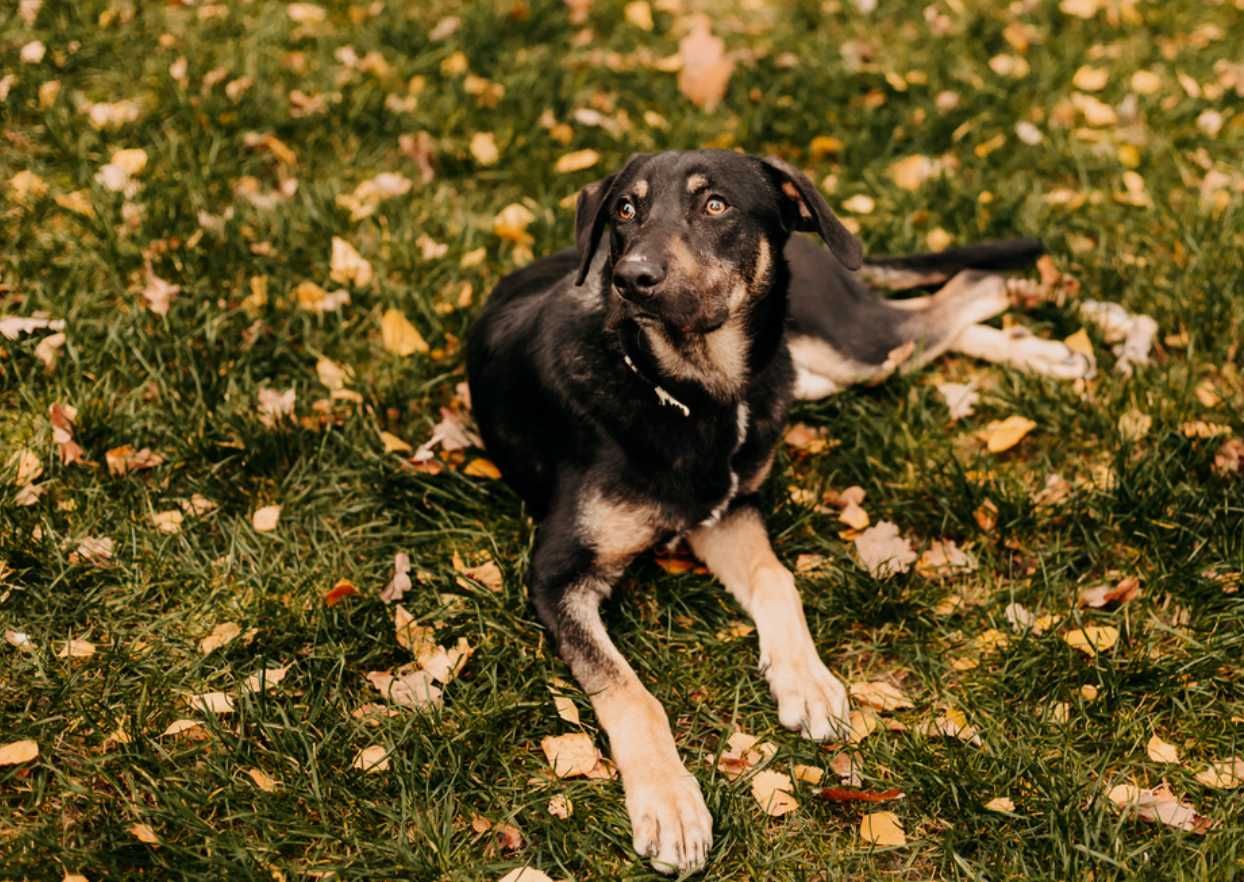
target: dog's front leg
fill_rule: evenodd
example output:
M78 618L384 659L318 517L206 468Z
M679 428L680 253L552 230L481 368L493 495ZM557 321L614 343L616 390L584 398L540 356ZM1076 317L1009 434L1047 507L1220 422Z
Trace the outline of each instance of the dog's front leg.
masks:
M756 623L760 652L760 666L778 703L780 722L788 728L800 730L804 736L820 741L845 735L849 730L849 705L846 689L821 661L807 626L793 574L774 556L759 512L750 505L740 506L715 525L694 530L688 538L695 553L740 603Z
M575 527L566 523L559 528L556 519L542 526L533 558L531 582L533 600L544 624L554 633L560 652L583 689L589 695L598 720L608 736L613 760L621 774L636 852L649 859L658 872L683 874L703 869L712 843L712 821L697 782L680 760L664 709L643 685L611 641L600 618L599 605L612 589L605 570L615 570L614 560L603 568L598 552L574 537Z

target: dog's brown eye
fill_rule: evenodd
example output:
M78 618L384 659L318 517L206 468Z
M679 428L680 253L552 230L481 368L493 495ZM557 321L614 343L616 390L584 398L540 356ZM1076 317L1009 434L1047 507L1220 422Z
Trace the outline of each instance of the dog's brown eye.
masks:
M617 206L615 210L616 215L619 220L625 222L634 219L636 212L635 205L628 200L623 200Z
M711 215L721 215L727 210L728 206L724 199L714 196L708 199L705 206L706 212Z

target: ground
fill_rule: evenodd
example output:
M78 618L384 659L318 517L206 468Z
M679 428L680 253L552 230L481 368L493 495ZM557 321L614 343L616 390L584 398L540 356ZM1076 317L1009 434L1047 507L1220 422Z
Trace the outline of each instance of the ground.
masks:
M919 374L797 408L795 419L825 433L824 450L785 447L768 491L775 548L800 574L810 625L829 664L849 682L888 681L914 700L858 744L864 789L906 793L883 806L832 803L800 783L795 812L773 819L713 762L736 729L776 745L769 769L828 765L835 755L780 729L738 610L709 577L639 561L608 618L617 642L664 705L717 821L709 880L1228 879L1244 873L1244 799L1196 780L1209 763L1242 755L1244 496L1225 439L1244 432L1239 364L1243 238L1240 0L937 2L643 3L537 0L474 3L24 2L0 10L0 315L62 319L66 325L0 338L0 744L35 741L39 755L0 767L0 875L7 879L336 879L493 880L524 864L563 880L653 879L635 855L617 782L550 778L540 740L581 729L557 716L548 685L567 676L525 599L531 523L473 448L412 457L448 407L461 414L462 338L492 284L517 263L571 243L573 193L635 151L709 144L782 155L808 171L874 254L1019 234L1040 236L1077 289L1016 318L1047 338L1081 331L1078 299L1112 299L1159 322L1152 362L1124 375L1097 327L1086 328L1101 371L1090 383L1060 383L953 358ZM463 637L475 650L435 710L359 719L354 710L384 700L365 675L409 662L381 593L401 551L412 561L403 607L446 647ZM892 521L917 550L949 538L979 562L972 573L869 575L823 492L856 485L873 522ZM685 98L670 60L690 27L683 6L705 10L736 63L719 107ZM1190 833L1120 812L1105 795L1116 785L1165 782L1215 826ZM990 454L975 433L1013 414L1036 424L1011 450ZM893 810L908 844L873 848L858 833L862 815ZM1141 595L1100 609L1076 606L1082 589L1137 577ZM981 743L921 734L922 725L951 709L978 730ZM951 421L937 382L976 382L976 413ZM1091 656L1064 639L1082 625L1117 628L1118 644ZM288 676L265 693L242 687L252 672L283 666ZM491 559L500 565L500 591L457 572ZM1011 603L1056 622L1039 634L1007 619ZM365 774L352 761L367 746L382 746L390 768ZM1053 472L1068 483L1063 501L1040 505L1036 495ZM1155 762L1146 746L1154 734L1178 750L1178 762ZM191 707L192 697L215 692L231 714ZM281 505L275 530L256 529L256 510ZM587 699L571 689L586 734L597 735ZM546 810L558 793L574 804L568 819ZM161 735L177 719L202 721L185 733Z

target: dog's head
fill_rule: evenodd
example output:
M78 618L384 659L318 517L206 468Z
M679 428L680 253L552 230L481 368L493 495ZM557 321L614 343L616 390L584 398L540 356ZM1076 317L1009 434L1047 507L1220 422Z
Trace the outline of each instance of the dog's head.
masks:
M583 189L577 202L576 235L580 261L577 281L581 285L606 234L609 258L604 264L609 296L626 316L663 323L671 331L682 335L709 333L770 289L774 264L792 230L819 233L839 261L852 270L859 267L862 259L859 243L834 215L814 185L799 171L783 161L714 150L634 155L620 171Z

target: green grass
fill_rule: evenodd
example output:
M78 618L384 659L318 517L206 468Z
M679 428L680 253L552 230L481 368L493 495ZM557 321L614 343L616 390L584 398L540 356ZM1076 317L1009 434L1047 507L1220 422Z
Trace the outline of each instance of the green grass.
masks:
M709 578L636 563L608 620L619 645L669 711L683 755L702 783L718 830L709 880L1229 879L1244 873L1244 800L1193 781L1207 762L1241 754L1244 600L1202 574L1244 570L1244 484L1212 472L1218 441L1186 439L1179 426L1197 418L1244 428L1240 380L1244 225L1239 188L1244 129L1238 94L1219 85L1243 22L1239 2L1139 2L1140 20L1065 16L1048 0L1029 3L1028 76L1006 80L989 68L1017 14L1001 3L935 3L954 28L932 36L918 1L884 0L870 17L841 2L774 3L717 18L716 29L742 58L721 108L705 114L680 96L673 74L608 60L673 54L680 31L663 3L652 34L625 23L621 3L596 0L582 46L560 0L469 3L328 3L326 23L301 34L281 3L178 4L48 0L30 28L7 6L0 13L0 76L15 75L0 111L0 313L64 318L68 342L50 371L33 354L41 335L0 342L0 460L25 447L39 456L46 493L24 508L6 474L0 496L0 627L28 633L32 652L0 644L0 742L36 738L38 760L0 768L0 879L260 879L493 880L523 862L576 881L654 878L633 855L620 787L610 783L542 783L541 737L564 732L546 685L568 674L536 623L522 587L532 530L514 496L496 481L413 472L380 445L379 429L420 444L464 377L459 349L477 305L514 260L491 226L497 211L519 199L532 210L536 254L568 244L573 220L561 200L635 151L714 144L785 155L821 179L836 174L835 204L867 192L878 207L857 222L873 252L920 250L937 226L959 240L1039 234L1088 296L1120 301L1186 338L1129 379L1114 373L1108 345L1092 330L1103 371L1086 391L956 359L913 377L799 408L797 419L826 428L838 445L812 458L784 458L771 483L771 528L780 557L820 552L831 565L801 579L811 627L829 663L847 679L896 678L917 701L908 732L878 732L860 745L868 787L899 787L908 847L876 853L858 842L859 808L824 804L805 786L795 815L772 821L753 802L748 785L711 772L712 759L735 726L777 743L776 765L829 762L829 754L781 729L754 660L754 640L716 637L740 613ZM405 606L445 642L465 636L477 650L438 712L364 725L350 711L377 697L363 675L406 661L379 593L402 550L419 576ZM921 539L954 538L980 557L980 572L943 585L912 573L878 584L854 563L835 520L789 502L785 489L855 485L868 489L867 510ZM1051 634L1019 638L962 673L949 664L1013 602L1122 630L1118 647L1090 661ZM1203 837L1119 817L1103 797L1112 783L1165 781L1219 825ZM336 314L299 310L290 292L305 279L326 286L332 235L343 236L374 264L378 279ZM292 664L281 687L207 723L206 741L158 737L196 692L235 691L253 670ZM1118 126L1051 123L1084 63L1110 71L1100 99L1124 107ZM1119 611L1074 611L1076 591L1116 571L1141 577L1145 594ZM417 183L357 223L333 199L383 170ZM94 177L119 147L147 151L133 210ZM1040 425L1012 454L984 455L970 432L1016 412ZM895 187L886 168L912 153L953 157L958 167L913 193ZM380 346L379 317L392 306L405 312L434 351L400 358ZM982 748L913 733L939 707L959 706L982 732ZM1117 480L1101 489L1084 482L1060 508L1036 509L1031 495L1052 470L1074 481L1108 465ZM46 414L54 402L78 407L76 438L90 462L61 465ZM985 385L977 415L949 425L933 376ZM361 404L338 400L319 411L318 357L351 367ZM477 563L487 550L505 571L501 594L458 585L452 555ZM259 386L297 389L297 421L265 428L255 405ZM486 108L441 64L456 51L506 92ZM149 518L198 492L220 507L167 536ZM124 443L160 452L163 466L119 477L107 471L104 452ZM118 129L95 130L79 104L135 99L141 118ZM143 308L144 262L182 289L166 317ZM236 180L249 174L267 191L295 176L298 192L268 211L234 194ZM436 178L425 185L398 136L425 130L435 139ZM1065 336L1081 327L1074 308L1048 306L1020 319L1043 334ZM1120 144L1131 144L1153 206L1125 206ZM525 844L510 854L469 826L474 813L521 828ZM69 560L81 537L111 537L116 555L102 568ZM344 74L335 49L381 52L391 72ZM356 751L373 742L392 749L390 771L366 777L350 767ZM225 620L256 632L204 657L197 640ZM273 133L298 156L290 168L245 143L246 132ZM475 131L495 132L501 162L480 169L467 148ZM25 169L46 181L48 194L21 205L6 182ZM1144 753L1153 731L1181 748L1183 764L1159 768ZM1220 206L1204 206L1197 190L1209 167L1233 179ZM589 146L602 155L591 171L555 174L556 157ZM1144 439L1125 442L1116 423L1132 407L1154 418ZM1130 75L1142 67L1163 77L1158 93L1128 100ZM622 135L573 121L582 106L630 124ZM284 507L276 532L255 533L249 513L273 501ZM291 113L290 90L332 97L318 116ZM411 112L384 108L416 75L425 79ZM997 530L983 534L972 514L987 497L1000 509ZM1193 390L1215 371L1225 400L1207 408ZM537 123L545 109L574 129L566 146ZM59 208L53 197L83 189L93 217ZM341 577L361 593L329 609L322 596ZM89 660L55 656L70 637L97 644ZM1013 133L1020 119L1036 120L1046 140L1027 147ZM560 821L544 808L554 793L570 795L575 814ZM37 37L48 47L41 64L19 63L19 48ZM812 158L815 135L840 137L841 154ZM1075 209L1042 198L1060 187L1090 197ZM244 305L254 276L267 277L269 303ZM245 775L254 766L282 782L270 795ZM228 217L220 233L199 233L199 212ZM447 14L462 27L437 42L428 33ZM424 233L449 249L425 260L416 241ZM1196 121L1211 108L1226 122L1212 137ZM970 600L949 616L934 611L954 591ZM127 828L150 824L161 844L140 844ZM1016 813L988 813L981 804L1006 794ZM184 55L190 80L179 87L168 67ZM1002 132L1006 145L981 157L974 148ZM243 75L254 84L232 100L224 87ZM462 282L473 286L473 306L455 307ZM862 68L844 61L861 43L870 49ZM1201 98L1187 95L1176 73L1201 83ZM958 92L957 108L937 110L942 90ZM463 269L462 256L482 247L487 259ZM1068 701L1065 723L1047 709Z

